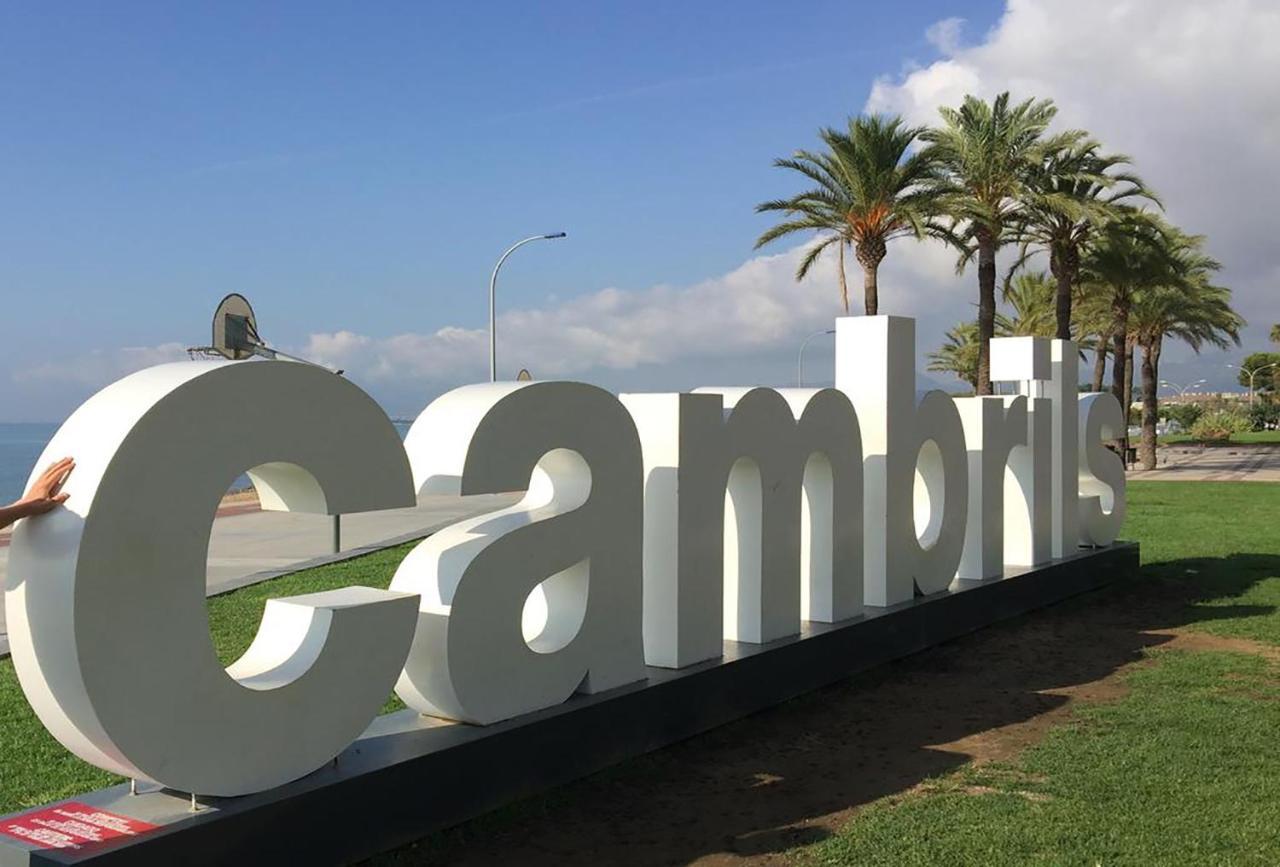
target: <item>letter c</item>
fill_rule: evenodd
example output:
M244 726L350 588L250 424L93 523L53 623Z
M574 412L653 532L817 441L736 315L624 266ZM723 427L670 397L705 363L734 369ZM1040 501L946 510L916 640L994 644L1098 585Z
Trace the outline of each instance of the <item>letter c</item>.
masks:
M220 498L239 473L250 469L266 506L337 514L407 506L415 502L409 466L395 430L379 407L356 386L320 368L291 362L168 363L133 374L100 391L77 410L55 435L36 468L63 454L77 458L66 507L14 528L8 572L6 607L14 663L27 698L48 730L73 753L101 768L197 794L231 796L267 789L316 770L360 735L389 695L413 637L418 597L358 586L268 602L260 629L250 649L227 669L219 662L209 630L205 599L205 572L210 529Z

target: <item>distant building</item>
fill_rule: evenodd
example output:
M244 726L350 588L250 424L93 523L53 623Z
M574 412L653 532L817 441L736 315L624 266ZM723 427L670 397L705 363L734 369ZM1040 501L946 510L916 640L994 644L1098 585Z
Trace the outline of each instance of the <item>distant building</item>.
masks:
M1160 402L1167 404L1208 404L1218 402L1248 402L1248 392L1188 392L1184 394L1166 394L1160 396Z

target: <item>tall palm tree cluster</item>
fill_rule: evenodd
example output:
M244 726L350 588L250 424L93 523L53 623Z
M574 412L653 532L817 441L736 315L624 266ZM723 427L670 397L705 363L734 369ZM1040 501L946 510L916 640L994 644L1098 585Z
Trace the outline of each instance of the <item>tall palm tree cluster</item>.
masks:
M937 239L958 251L957 275L976 263L978 288L977 319L954 327L931 359L930 369L952 372L972 385L977 395L992 395L989 340L994 336L1031 335L1073 340L1093 354L1093 389L1101 390L1109 358L1112 367L1111 388L1123 407L1131 407L1136 353L1141 371L1142 429L1139 456L1144 466L1154 468L1160 354L1166 337L1180 339L1195 349L1238 343L1243 320L1230 308L1230 291L1212 282L1221 265L1204 252L1204 237L1183 232L1160 216L1161 201L1133 171L1129 156L1108 153L1083 130L1050 131L1057 110L1051 100L1028 99L1014 104L1005 92L990 102L968 95L958 108L943 107L936 127L910 127L901 118L867 115L850 118L846 129L822 129L820 150L802 150L774 164L804 177L811 187L789 198L763 202L756 211L781 213L782 221L759 236L757 247L798 232L818 234L799 262L796 279L803 280L826 250L836 247L842 306L850 312L844 253L851 248L863 272L865 314L879 313L879 269L894 238ZM1013 260L1001 282L997 273L997 255L1008 247ZM1047 258L1048 273L1027 268L1041 253Z

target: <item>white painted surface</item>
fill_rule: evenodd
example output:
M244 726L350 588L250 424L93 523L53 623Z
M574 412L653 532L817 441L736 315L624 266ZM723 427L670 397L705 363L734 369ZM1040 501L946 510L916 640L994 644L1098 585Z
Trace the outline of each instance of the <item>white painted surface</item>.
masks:
M409 469L393 425L367 395L346 381L318 368L285 362L187 363L156 366L125 378L92 397L59 429L37 466L44 466L53 455L75 454L78 469L67 483L68 507L14 528L6 586L6 608L13 658L24 690L43 723L69 750L102 768L200 794L237 795L288 782L326 763L366 727L385 699L412 636L415 597L356 587L280 602L272 607L252 648L228 670L216 658L204 605L206 549L212 517L229 482L246 469L282 460L306 468L319 483L311 486L286 483L272 493L281 506L300 510L354 512L412 504ZM263 485L293 473L259 475Z
M702 389L690 395L626 394L620 398L637 423L645 462L645 647L648 664L678 668L721 655L723 639L760 644L799 633L801 618L829 622L859 616L863 606L861 517L862 461L857 421L847 397L832 389Z
M1078 351L1074 341L1051 340L1051 377L1045 385L1045 395L1051 402L1054 434L1051 452L1052 526L1052 556L1056 558L1068 556L1077 550L1079 538L1078 521L1078 463L1079 441L1078 414Z
M962 424L952 399L940 391L927 392L917 404L915 397L915 322L909 318L886 316L839 317L836 322L836 387L850 398L858 416L864 455L864 556L866 605L887 606L910 600L917 589L924 594L944 591L954 579L964 544L969 479Z
M1016 447L1026 447L1029 432L1026 397L1019 396L1014 398L994 397L958 398L955 403L962 420L966 442L970 484L964 546L958 570L958 578L973 580L1001 577L1004 571L1006 514L1027 505L1015 498L1006 503L1006 472ZM1009 540L1016 546L1019 540Z
M1104 442L1121 436L1125 420L1120 404L1111 393L1093 393L1079 396L1079 526L1081 542L1086 545L1105 546L1115 541L1123 524L1126 511L1126 475L1121 457L1105 447Z
M469 385L444 394L423 411L405 441L419 488L437 490L453 485L464 495L528 489L523 499L514 506L451 525L423 542L399 565L391 589L422 594L417 631L396 690L407 705L427 714L478 723L491 723L561 703L576 691L599 692L644 678L641 620L641 455L633 423L615 397L593 386L562 382Z

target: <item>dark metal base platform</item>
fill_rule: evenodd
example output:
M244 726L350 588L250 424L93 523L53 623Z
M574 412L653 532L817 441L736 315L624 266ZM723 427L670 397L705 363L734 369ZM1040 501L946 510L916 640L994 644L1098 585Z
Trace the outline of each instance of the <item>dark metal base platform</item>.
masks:
M726 642L724 658L678 671L651 668L646 682L593 696L576 696L561 706L493 726L479 727L433 721L406 710L381 718L331 766L276 790L241 798L201 801L201 811L192 814L186 794L149 790L132 797L124 785L90 793L73 800L161 826L158 830L84 849L34 850L0 837L0 865L111 865L340 864L366 857L522 798L700 733L889 661L1131 575L1138 565L1138 545L1121 543L987 582L959 582L948 592L886 609L872 609L867 617L839 624L806 624L801 636L762 646Z

